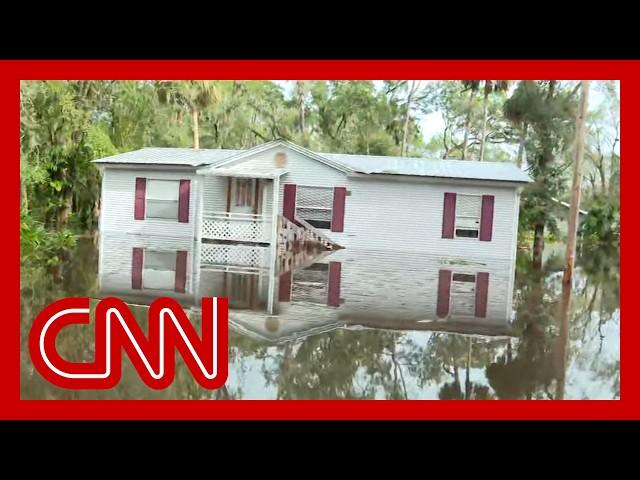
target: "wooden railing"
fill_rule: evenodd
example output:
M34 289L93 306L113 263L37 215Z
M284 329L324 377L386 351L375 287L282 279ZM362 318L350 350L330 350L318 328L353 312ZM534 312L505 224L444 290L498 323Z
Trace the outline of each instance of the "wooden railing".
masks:
M327 250L332 250L342 248L336 243L304 220L298 219L294 222L280 215L278 218L278 245L281 252L291 250L297 246L301 246L305 244L312 244L317 247Z

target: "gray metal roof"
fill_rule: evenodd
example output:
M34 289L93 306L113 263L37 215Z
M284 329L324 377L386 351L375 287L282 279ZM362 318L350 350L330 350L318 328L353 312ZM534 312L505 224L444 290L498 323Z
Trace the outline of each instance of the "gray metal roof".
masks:
M492 180L529 183L531 179L527 173L521 170L514 163L500 162L483 162L463 160L451 160L399 157L352 155L343 154L323 153L319 154L336 162L341 163L360 173L371 174L380 174L403 175L468 179Z
M149 164L172 165L179 165L196 167L206 165L212 165L243 151L244 150L206 149L201 149L197 150L190 148L145 148L95 160L95 163L102 164Z
M486 162L399 157L322 153L316 154L358 173L369 174L383 174L487 180L527 183L532 181L528 174L518 168L515 164L504 162ZM195 167L216 164L248 150L173 148L144 148L142 149L95 160L99 164L140 164L179 165Z

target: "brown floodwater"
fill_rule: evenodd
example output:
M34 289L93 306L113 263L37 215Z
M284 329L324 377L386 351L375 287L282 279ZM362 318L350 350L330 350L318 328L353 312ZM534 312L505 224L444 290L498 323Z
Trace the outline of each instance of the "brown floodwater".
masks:
M211 392L198 386L179 359L175 382L166 390L150 390L141 380L125 356L121 384L107 391L72 391L51 386L32 368L27 348L27 336L31 322L44 306L61 297L86 296L96 299L114 291L129 303L136 318L145 327L148 303L163 292L159 290L128 291L110 288L110 278L100 278L99 253L94 242L81 240L55 276L42 265L23 265L21 271L21 398L28 399L122 398L130 399L618 399L620 362L619 251L600 247L583 252L578 259L573 288L562 297L562 256L549 256L542 271L534 271L525 251L520 253L515 263L458 258L444 259L422 254L340 250L332 253L304 252L289 263L292 273L227 273L206 268L188 282L194 293L180 297L195 324L199 321L199 298L203 296L228 296L230 301L229 376L224 388ZM94 335L90 326L68 326L58 338L58 349L66 359L91 361ZM453 271L445 318L439 318L441 271ZM482 316L478 316L477 283L480 273L490 279ZM103 252L103 262L116 257L115 252Z

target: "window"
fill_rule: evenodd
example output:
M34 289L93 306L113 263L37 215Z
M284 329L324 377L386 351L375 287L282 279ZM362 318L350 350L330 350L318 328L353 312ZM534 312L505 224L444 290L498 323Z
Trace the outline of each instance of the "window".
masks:
M480 227L481 203L482 197L478 195L465 195L457 194L455 226L455 236L459 238L478 238Z
M468 274L454 273L451 279L455 282L464 282L475 283L476 279L475 275L473 274Z
M319 187L298 186L296 202L296 216L313 226L320 229L331 229L331 224L333 212L333 188Z
M474 317L475 308L476 274L453 273L450 291L450 313L457 317Z
M292 290L292 296L296 301L324 305L327 300L329 275L329 267L328 263L315 263L301 270L295 272Z
M151 251L145 250L143 272L143 286L147 289L174 290L175 286L176 268L176 252L167 252Z
M162 218L176 220L178 219L178 205L180 182L175 180L147 180L147 190L146 194L147 200L146 207L147 217L152 218Z

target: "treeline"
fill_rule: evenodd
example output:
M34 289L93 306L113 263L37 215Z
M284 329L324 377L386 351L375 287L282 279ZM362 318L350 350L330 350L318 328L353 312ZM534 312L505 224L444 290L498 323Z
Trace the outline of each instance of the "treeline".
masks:
M536 181L522 198L521 233L533 233L536 256L540 256L545 234L557 232L552 198L566 199L577 104L577 82L472 80L468 81L297 81L283 82L261 81L25 81L21 83L21 232L23 255L45 252L48 259L72 243L74 233L95 231L99 209L100 175L91 160L148 146L245 149L281 137L314 150L365 154L508 161L525 165ZM593 211L585 227L588 238L616 239L619 235L619 93L614 82L594 82L604 101L590 114L584 204ZM443 129L431 138L423 138L419 117L435 112L442 116Z

